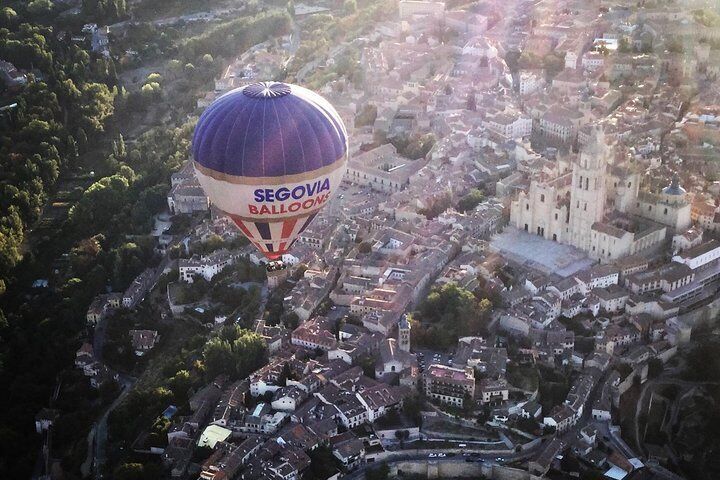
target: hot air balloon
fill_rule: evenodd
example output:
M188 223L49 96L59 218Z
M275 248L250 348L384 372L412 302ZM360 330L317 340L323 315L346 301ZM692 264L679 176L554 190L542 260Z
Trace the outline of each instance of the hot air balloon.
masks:
M348 147L346 129L335 109L318 94L299 86L276 82L260 82L230 91L217 99L203 112L196 126L192 142L193 163L199 182L212 203L230 217L243 233L269 261L268 272L282 267L281 258L324 206L330 201L341 182L347 161Z

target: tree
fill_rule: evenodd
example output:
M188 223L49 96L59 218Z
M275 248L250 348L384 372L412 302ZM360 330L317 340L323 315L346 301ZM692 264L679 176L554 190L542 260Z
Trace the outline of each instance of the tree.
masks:
M363 242L359 245L358 250L360 253L367 254L371 252L371 244L368 242Z
M5 27L9 27L17 21L18 16L15 10L9 7L5 7L0 10L0 26Z
M162 469L158 464L150 463L124 463L116 468L113 473L113 478L119 480L153 480L162 477Z
M405 415L415 421L416 425L421 425L422 421L422 401L420 395L413 395L405 399L403 406L403 411Z
M396 430L395 432L395 436L400 442L402 446L406 440L407 441L409 437L409 431L407 430Z
M466 391L463 395L463 412L465 416L470 416L474 410L475 404L473 397Z
M162 83L163 79L161 75L157 72L153 72L148 75L144 83L154 83L152 82L158 83ZM212 62L212 57L210 57L210 58Z
M52 10L54 6L50 0L31 0L26 7L28 12L29 13L34 16L41 16L49 14Z
M459 336L464 335L478 335L486 332L491 306L489 301L478 301L472 292L462 288L451 282L443 285L434 287L418 308L418 319L422 320L422 324L413 325L412 331L415 336L415 341L431 347L446 348L456 343ZM413 321L417 320L413 316Z
M664 368L663 361L657 358L651 358L648 363L648 376L651 378L655 378L659 376L662 372Z
M618 45L618 51L621 53L627 53L631 52L631 47L629 42L627 38L624 37L619 40Z
M544 56L542 63L545 70L546 74L549 78L553 77L563 70L564 66L564 55L562 56L556 53L552 53Z
M477 109L477 103L474 90L468 93L468 94L466 102L466 109L470 111L476 111Z
M208 341L203 349L204 362L208 375L212 378L220 374L227 374L234 378L244 378L262 365L267 361L267 354L266 345L262 337L248 330L244 330L237 326L230 326L223 329L220 337L213 337Z
M370 103L366 103L363 107L358 113L355 117L355 127L358 128L373 125L377 117L377 106Z
M191 377L190 372L186 370L180 370L169 380L168 384L170 388L173 392L176 399L186 399L188 392L193 385L193 381Z
M176 59L173 59L168 62L168 70L172 75L173 77L177 77L182 71L183 67L182 62Z
M350 15L357 12L357 4L356 0L345 0L343 4L343 9L345 13L345 14Z
M473 188L465 195L458 201L457 210L461 212L465 212L473 209L483 201L484 195L482 191L476 188Z
M335 474L340 468L339 462L328 445L321 445L316 448L308 452L311 462L309 467L303 475L307 480L325 480Z
M577 458L573 455L568 452L562 458L560 462L561 467L563 472L571 473L572 472L578 472L580 469L580 464Z
M386 462L382 462L377 468L368 469L365 473L365 480L387 480L390 476L390 468Z
M81 122L86 130L96 133L104 132L104 122L113 114L114 108L114 94L110 90L107 85L98 83L86 83L81 87L82 97L82 102L80 106Z
M141 87L141 93L143 97L149 100L158 100L161 96L162 90L160 84L156 82L150 82L152 83L147 83Z

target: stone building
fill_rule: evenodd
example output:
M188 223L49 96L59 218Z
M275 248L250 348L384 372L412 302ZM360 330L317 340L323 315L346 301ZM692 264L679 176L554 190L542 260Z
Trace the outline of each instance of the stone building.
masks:
M558 159L553 170L544 169L532 175L529 189L520 192L518 198L511 203L510 224L519 229L562 243L572 245L586 252L592 258L605 263L655 247L665 241L669 229L684 231L690 224L690 207L684 192L677 179L660 194L639 193L639 176L632 166L615 162L601 128L593 128L588 142L579 155L570 161Z

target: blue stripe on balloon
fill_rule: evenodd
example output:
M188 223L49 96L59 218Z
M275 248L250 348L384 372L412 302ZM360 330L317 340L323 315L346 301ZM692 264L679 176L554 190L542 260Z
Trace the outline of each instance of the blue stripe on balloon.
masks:
M268 223L256 222L254 222L257 229L260 234L261 238L264 240L272 240L270 228Z
M306 229L316 216L317 214L317 212L315 212L308 217L300 229L298 233L301 233Z

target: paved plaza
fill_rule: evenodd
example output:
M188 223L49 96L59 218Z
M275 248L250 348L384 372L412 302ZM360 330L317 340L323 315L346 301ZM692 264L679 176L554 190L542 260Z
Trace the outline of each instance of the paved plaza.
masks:
M494 236L491 241L491 248L516 262L530 268L549 274L554 273L562 277L567 277L594 264L595 260L589 259L584 252L572 246L558 243L508 226L503 232Z

